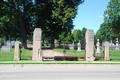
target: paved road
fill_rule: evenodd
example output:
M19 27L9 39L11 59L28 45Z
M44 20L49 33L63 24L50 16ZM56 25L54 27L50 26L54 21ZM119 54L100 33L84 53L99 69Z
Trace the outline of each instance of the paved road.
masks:
M114 66L115 65L110 66L112 65L104 65L106 66L100 65L95 66L97 65L9 65L11 66L0 65L0 80L120 80L120 65Z

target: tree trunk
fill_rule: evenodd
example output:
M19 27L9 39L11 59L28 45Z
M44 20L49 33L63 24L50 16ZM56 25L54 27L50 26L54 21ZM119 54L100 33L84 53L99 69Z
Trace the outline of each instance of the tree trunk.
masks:
M52 32L51 34L51 46L49 47L54 48L55 48L54 41L54 37Z
M20 17L19 20L20 20L20 24L22 33L22 37L23 43L24 48L27 48L26 38L27 40L26 32L23 20L22 21L22 17ZM21 16L21 15L20 14L20 16Z
M61 40L59 40L59 47L61 44Z

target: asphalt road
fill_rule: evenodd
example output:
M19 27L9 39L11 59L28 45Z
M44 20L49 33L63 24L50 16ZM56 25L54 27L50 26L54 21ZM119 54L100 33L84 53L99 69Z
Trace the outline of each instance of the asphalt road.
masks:
M4 65L0 65L0 80L120 80L120 65L96 65L98 66L94 65L9 65L11 66L7 65L8 66Z

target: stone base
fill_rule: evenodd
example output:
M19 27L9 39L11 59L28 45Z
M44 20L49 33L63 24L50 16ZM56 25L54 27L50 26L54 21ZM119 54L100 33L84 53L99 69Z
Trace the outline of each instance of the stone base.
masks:
M90 57L92 58L89 57L84 59L87 61L94 61L95 59L95 57Z
M18 58L14 58L14 60L21 60Z
M104 57L105 62L106 61L110 61L110 57Z
M80 48L79 50L78 48L77 52L81 52Z
M95 56L101 56L101 53L96 53Z
M33 61L42 61L42 58L32 58Z

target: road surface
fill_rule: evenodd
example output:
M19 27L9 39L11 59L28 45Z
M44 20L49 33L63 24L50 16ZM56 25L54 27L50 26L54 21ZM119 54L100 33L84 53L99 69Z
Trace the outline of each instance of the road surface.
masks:
M0 80L120 80L120 65L0 65Z

